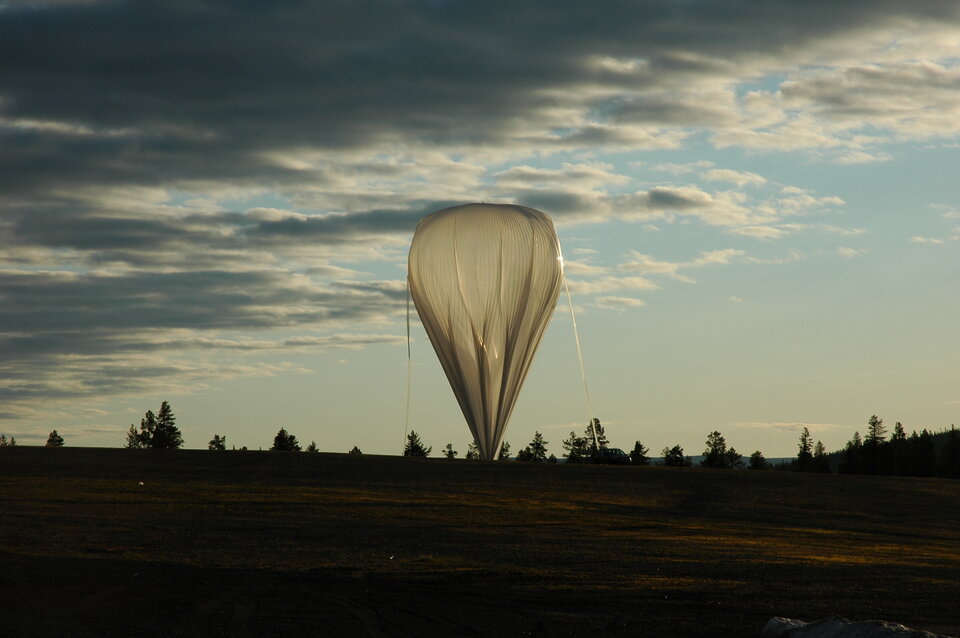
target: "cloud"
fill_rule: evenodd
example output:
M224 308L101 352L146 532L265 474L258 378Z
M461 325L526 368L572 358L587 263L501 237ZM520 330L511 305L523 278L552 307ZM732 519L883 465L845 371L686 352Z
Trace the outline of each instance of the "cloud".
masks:
M805 426L812 433L824 432L839 429L849 429L853 426L842 424L814 423L796 422L739 422L732 425L740 427L778 430L788 432L795 432L799 434Z
M845 246L841 246L836 249L838 254L842 257L849 259L857 257L866 253L868 249L857 249Z
M758 185L765 184L767 180L763 177L755 173L738 171L727 169L713 169L702 173L703 178L709 181L724 181L732 183L740 187L747 185Z
M631 308L643 307L646 303L642 300L631 297L609 296L599 296L595 298L594 303L597 307L608 310L621 311Z
M728 264L733 260L744 255L744 251L736 249L722 249L711 251L702 252L699 257L685 262L675 262L663 261L635 251L631 251L628 261L621 263L619 269L627 271L636 271L643 275L664 275L677 280L689 283L696 282L692 277L680 273L681 270L696 269L714 265L723 265Z
M676 175L681 175L693 173L699 169L713 167L713 162L705 160L700 161L684 164L665 163L652 166L651 168L654 170L667 172Z
M917 235L912 237L911 237L910 241L914 243L929 244L943 244L945 240L938 238L926 237Z

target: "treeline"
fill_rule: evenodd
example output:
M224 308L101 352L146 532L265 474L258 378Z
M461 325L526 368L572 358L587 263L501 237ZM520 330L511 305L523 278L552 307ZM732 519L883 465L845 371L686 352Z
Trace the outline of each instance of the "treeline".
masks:
M960 478L960 433L953 425L949 430L934 434L924 428L919 434L915 429L908 436L900 422L896 422L889 436L881 418L873 415L868 422L866 434L863 438L857 431L840 453L838 469L839 473L906 476Z
M835 471L853 474L880 474L906 476L960 478L960 433L954 428L935 434L925 429L907 435L901 423L897 422L888 440L882 419L875 415L870 417L865 438L857 432L843 450L829 453L821 441L814 441L807 427L803 427L799 439L797 456L789 461L773 464L757 449L745 459L734 447L728 446L723 435L718 431L708 433L699 467L718 469L772 470L828 473ZM608 441L604 428L598 419L594 419L580 435L573 430L562 443L564 460L568 463L590 463L599 450L608 449ZM647 447L637 440L629 455L634 465L647 465L655 462L665 466L690 467L695 465L680 444L663 448L659 459L651 458ZM557 456L548 453L547 444L541 433L536 432L532 441L517 453L515 461L557 463ZM424 445L416 431L408 433L404 456L429 456L433 449ZM454 459L459 454L449 442L441 453L445 458ZM465 458L478 460L479 456L475 443L469 443ZM502 445L498 460L509 460L510 444L506 442ZM353 453L360 453L355 447Z
M814 441L807 427L801 430L796 459L773 465L757 449L746 459L730 445L719 431L708 433L699 467L719 469L779 470L810 472L930 477L960 478L960 434L955 427L936 433L924 429L907 434L902 424L897 421L889 435L882 419L874 414L869 419L864 437L857 431L842 450L827 453L821 441ZM183 438L169 402L163 401L158 412L147 411L137 427L131 424L127 433L126 449L183 447ZM598 419L593 419L580 434L573 430L562 442L563 458L566 463L591 463L600 451L610 449L604 427ZM688 467L693 465L691 457L685 455L681 444L663 448L659 459L652 458L647 447L638 440L628 455L635 466L657 463L667 466ZM513 459L520 462L555 463L560 460L548 451L548 443L540 432L536 432L531 442L517 452ZM314 440L304 449L293 434L282 427L274 437L270 451L315 453L319 451ZM407 435L403 456L427 457L434 449L425 445L414 430ZM215 434L208 444L208 450L227 450L226 435ZM55 428L49 435L44 447L64 447L64 439ZM510 442L503 442L497 460L511 460ZM446 459L455 459L460 454L449 442L441 452ZM479 450L472 441L465 452L465 459L480 459ZM0 433L0 447L17 446L16 440ZM354 455L363 454L359 447L355 446L347 453Z

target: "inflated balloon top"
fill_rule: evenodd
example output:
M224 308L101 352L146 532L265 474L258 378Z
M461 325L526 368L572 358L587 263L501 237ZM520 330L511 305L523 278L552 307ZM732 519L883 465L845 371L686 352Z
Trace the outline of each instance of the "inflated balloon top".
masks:
M497 455L512 411L534 355L554 309L562 285L563 269L559 241L551 219L545 214L529 207L480 203L457 206L434 212L420 220L409 252L408 279L412 299L477 444L482 459L492 459Z

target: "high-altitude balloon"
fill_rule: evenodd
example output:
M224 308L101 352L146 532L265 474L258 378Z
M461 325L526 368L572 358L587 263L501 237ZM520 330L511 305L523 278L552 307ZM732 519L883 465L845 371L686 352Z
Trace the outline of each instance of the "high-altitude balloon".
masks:
M496 457L512 411L534 355L553 312L562 284L563 270L559 241L551 219L540 211L517 205L467 204L436 211L421 220L414 235L408 260L408 281L412 299L484 460Z

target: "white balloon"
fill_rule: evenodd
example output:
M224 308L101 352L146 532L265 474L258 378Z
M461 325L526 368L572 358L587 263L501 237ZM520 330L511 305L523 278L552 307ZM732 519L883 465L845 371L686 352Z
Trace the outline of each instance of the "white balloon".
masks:
M518 394L558 299L563 279L563 267L559 241L551 219L540 211L518 205L468 204L436 211L421 220L414 235L408 259L408 282L414 304L448 379L483 459L496 457Z

